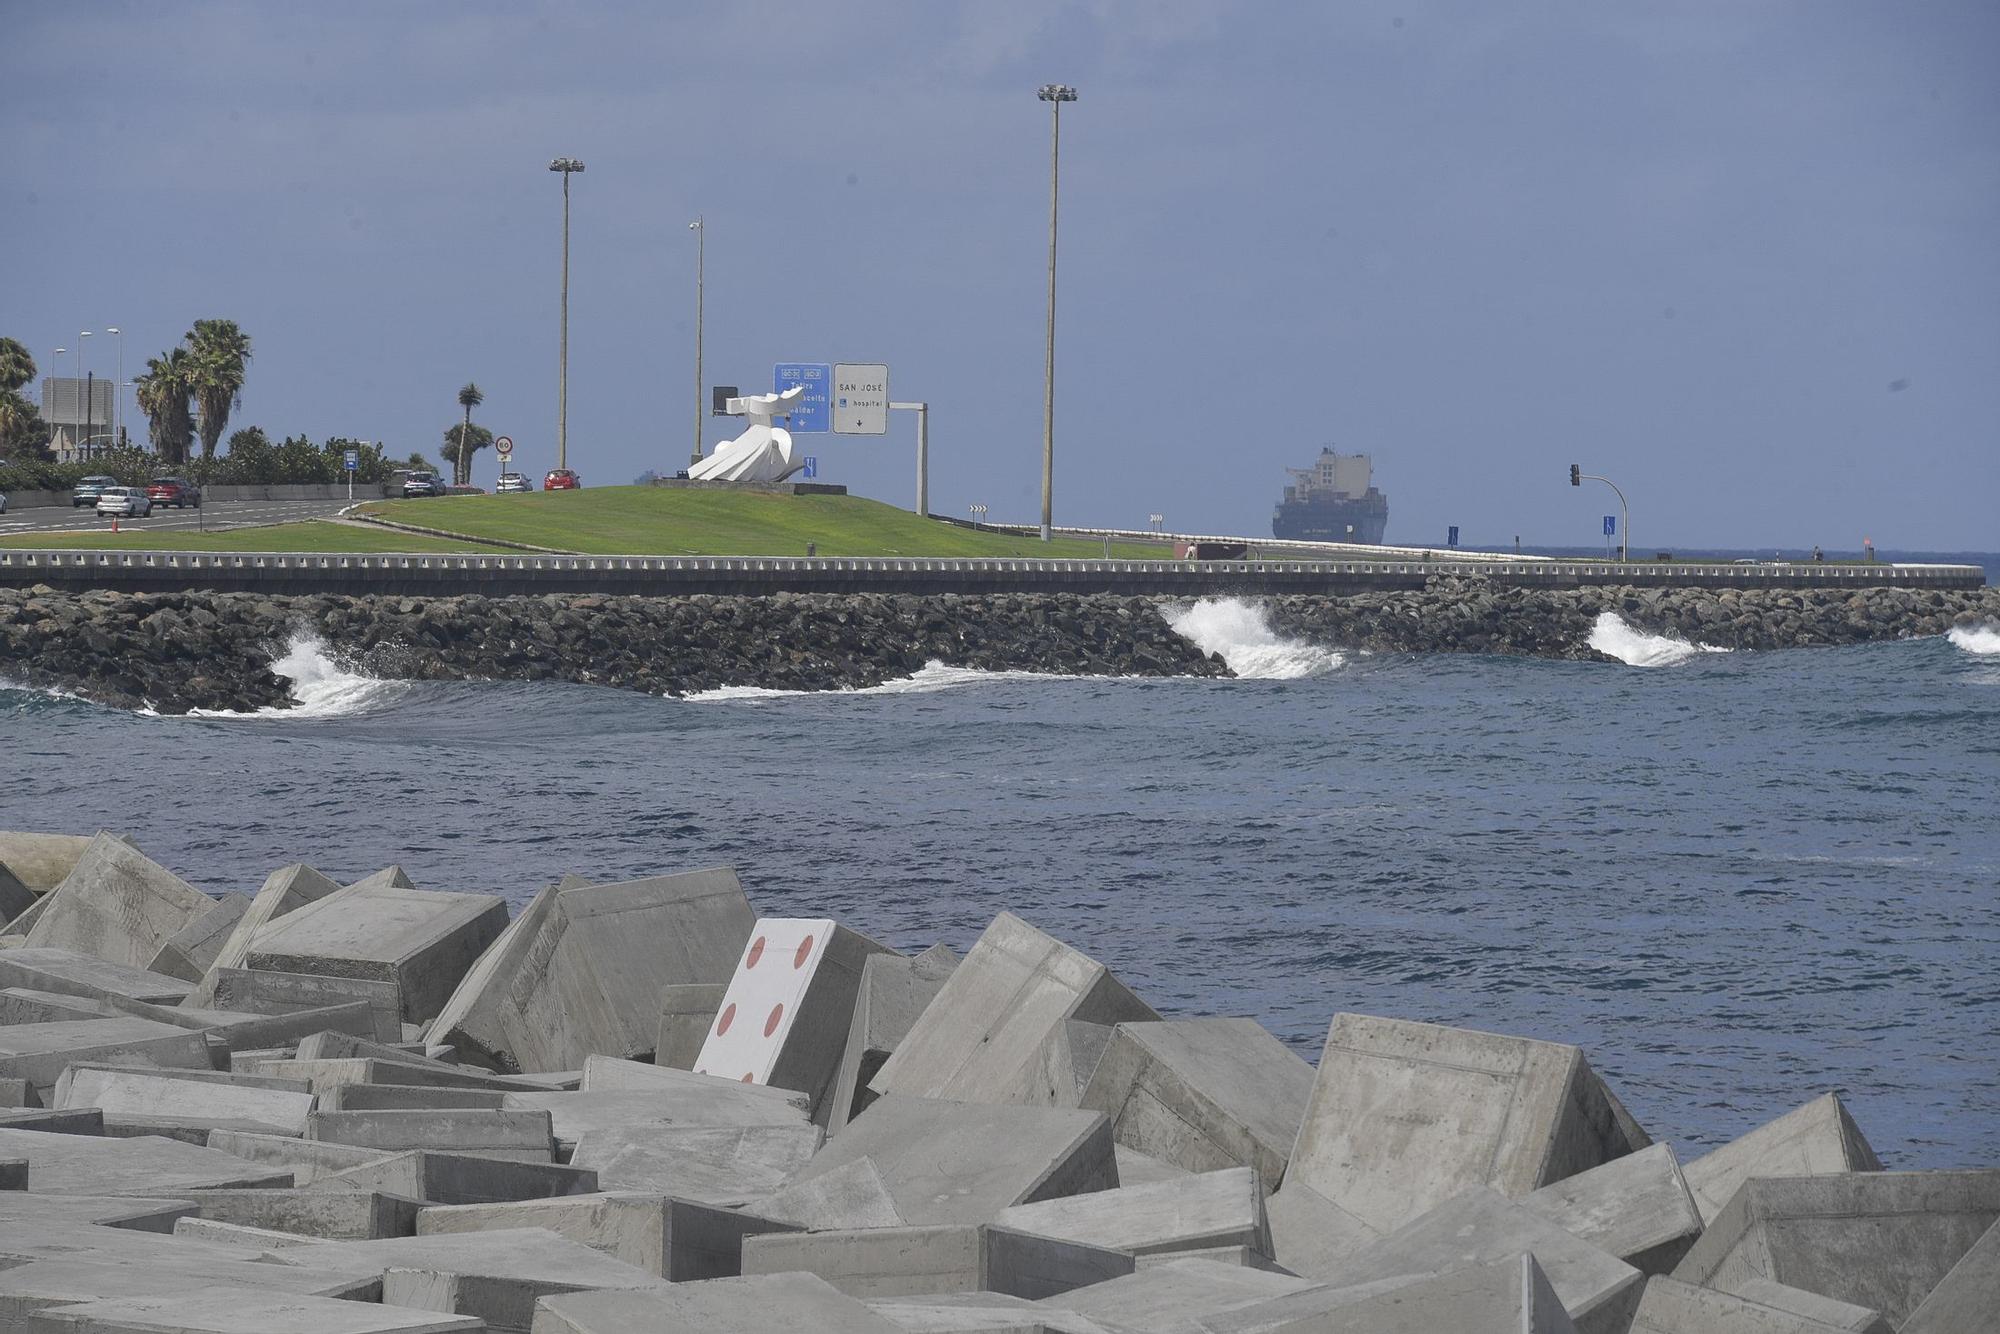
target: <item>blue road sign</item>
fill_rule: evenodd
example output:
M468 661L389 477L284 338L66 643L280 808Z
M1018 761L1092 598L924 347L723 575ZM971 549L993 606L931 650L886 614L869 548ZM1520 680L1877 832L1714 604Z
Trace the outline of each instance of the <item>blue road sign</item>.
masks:
M831 402L832 366L826 363L778 363L774 369L774 391L782 393L798 385L805 385L806 392L801 402L792 412L786 424L791 433L831 431L833 422Z
M817 475L817 460L815 456L805 456L803 462L802 476L807 479L814 479Z
M1616 516L1606 515L1603 521L1603 535L1607 537L1616 536Z
M349 448L344 451L344 469L349 472L358 471L358 449Z
M1448 546L1455 549L1459 543L1459 526L1453 525L1448 527Z

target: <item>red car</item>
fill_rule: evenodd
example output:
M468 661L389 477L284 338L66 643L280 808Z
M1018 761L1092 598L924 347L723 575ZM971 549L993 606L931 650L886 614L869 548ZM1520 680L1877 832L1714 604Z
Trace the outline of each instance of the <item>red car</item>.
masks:
M202 503L202 494L198 486L183 478L167 476L153 479L146 488L146 493L156 507L168 507L185 508L191 505L199 509Z
M564 468L548 471L544 484L544 491L580 489L581 485L579 476L572 470Z

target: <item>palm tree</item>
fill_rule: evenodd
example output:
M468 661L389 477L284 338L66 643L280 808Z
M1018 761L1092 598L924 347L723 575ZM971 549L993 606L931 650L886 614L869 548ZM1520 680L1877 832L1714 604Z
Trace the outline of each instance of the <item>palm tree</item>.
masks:
M455 466L455 485L467 485L470 479L470 456L467 450L467 441L471 426L470 417L472 409L483 402L483 393L474 382L468 382L458 393L457 398L463 410L464 416L459 438L459 444Z
M0 337L0 392L19 390L33 380L36 370L32 356L27 347L13 338Z
M240 393L251 357L251 340L230 319L197 320L185 339L191 354L190 387L200 413L199 427L204 460L210 459L225 431L231 410L240 406Z
M186 348L176 346L159 357L147 359L147 372L135 380L137 403L149 418L149 432L154 448L169 465L185 464L194 432L189 400L193 392L194 358Z

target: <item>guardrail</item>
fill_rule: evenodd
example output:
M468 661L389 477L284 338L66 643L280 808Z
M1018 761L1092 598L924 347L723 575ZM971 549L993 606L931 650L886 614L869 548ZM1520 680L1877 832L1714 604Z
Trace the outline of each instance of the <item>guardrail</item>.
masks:
M295 593L490 595L583 592L646 594L824 592L933 593L1055 592L1128 594L1343 593L1418 587L1436 576L1460 576L1526 587L1602 585L1739 588L1983 587L1985 574L1978 566L1564 562L1348 561L1157 561L868 557L708 557L514 554L233 553L0 548L0 585L152 591L199 588Z

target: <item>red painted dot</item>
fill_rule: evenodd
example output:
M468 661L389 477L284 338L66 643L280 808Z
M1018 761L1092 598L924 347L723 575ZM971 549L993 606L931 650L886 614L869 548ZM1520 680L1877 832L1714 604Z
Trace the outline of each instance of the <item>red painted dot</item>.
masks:
M764 937L760 936L755 939L750 948L744 964L745 968L754 968L760 959L767 943Z
M814 942L814 937L809 934L804 939L796 951L793 968L798 969L804 966L811 952Z
M726 1034L732 1023L736 1013L736 1005L732 1003L725 1007L718 1019L715 1031L718 1036Z
M773 1035L781 1020L784 1009L783 1003L779 1003L773 1007L764 1027L764 1034L767 1038Z
M755 1082L754 1073L745 1073L739 1081L747 1084Z

